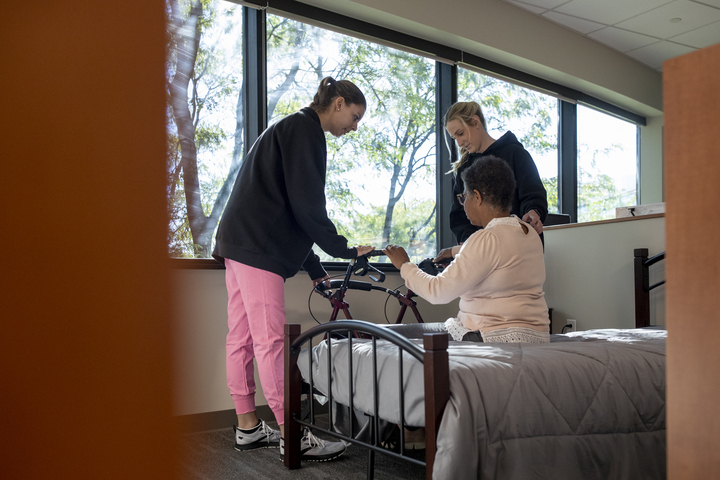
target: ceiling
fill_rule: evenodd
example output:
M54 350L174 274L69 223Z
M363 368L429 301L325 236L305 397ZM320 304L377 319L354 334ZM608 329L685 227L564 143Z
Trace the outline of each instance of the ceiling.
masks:
M720 42L720 0L514 0L504 0L604 44L629 56L660 72L664 61Z

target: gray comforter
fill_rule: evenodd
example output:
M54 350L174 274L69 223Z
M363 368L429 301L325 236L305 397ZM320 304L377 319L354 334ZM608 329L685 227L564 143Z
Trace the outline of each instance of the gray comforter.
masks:
M440 426L433 477L439 479L665 479L665 330L630 330L598 330L554 336L551 344L474 344L450 342L450 397ZM398 348L378 340L379 416L390 422L399 423L398 380ZM367 341L353 340L354 407L373 415L371 344ZM403 378L407 425L424 426L422 366L413 358L405 353ZM333 400L348 404L347 341L333 340ZM313 375L316 389L327 392L327 344L323 342L313 350ZM307 378L307 354L298 361L303 375Z

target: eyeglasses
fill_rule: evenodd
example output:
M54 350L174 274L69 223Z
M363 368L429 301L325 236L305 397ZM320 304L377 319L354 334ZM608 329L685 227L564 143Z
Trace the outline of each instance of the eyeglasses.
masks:
M464 192L456 195L458 201L461 206L464 206L465 202L474 195L475 192L478 192L481 197L484 198L484 194L483 193L476 190L472 190L474 191L471 193Z

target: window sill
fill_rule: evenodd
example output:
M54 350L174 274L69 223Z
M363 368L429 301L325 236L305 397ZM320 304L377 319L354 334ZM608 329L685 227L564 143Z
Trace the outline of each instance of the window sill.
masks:
M665 213L660 213L656 214L644 215L633 217L627 217L580 223L575 223L556 225L544 227L543 231L559 230L560 229L573 228L606 224L649 219L665 217Z
M172 269L219 269L224 270L224 266L215 260L210 258L170 258L170 264ZM327 272L336 272L340 271L344 272L347 270L348 262L321 262ZM382 272L399 272L391 263L373 263L370 264Z
M170 264L172 269L219 269L223 270L226 268L222 264L211 258L170 258Z

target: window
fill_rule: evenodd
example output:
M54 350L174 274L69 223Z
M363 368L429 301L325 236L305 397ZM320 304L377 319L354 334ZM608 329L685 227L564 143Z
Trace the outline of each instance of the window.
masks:
M168 137L168 192L169 216L168 245L170 257L201 258L210 256L219 219L234 182L238 163L243 157L244 127L242 116L236 114L242 101L242 7L223 1L211 2L203 8L201 2L192 10L188 1L168 0L168 60L166 68L168 91L167 133Z
M368 244L381 248L391 242L405 246L414 262L436 254L435 213L435 62L426 58L333 32L275 15L267 15L267 39L268 117L271 123L310 104L321 80L326 76L353 81L363 92L368 103L366 113L356 132L337 138L327 134L328 154L328 168L326 192L328 213L338 229L353 244ZM316 250L323 260L333 260L320 250Z
M637 205L637 126L593 109L578 105L577 112L577 139L578 149L577 168L577 198L578 222L584 222L615 218L615 207Z
M326 192L329 217L352 244L372 244L379 248L391 243L405 246L414 262L433 255L450 240L447 222L448 204L449 179L441 173L447 170L446 148L436 149L438 121L453 98L478 101L483 107L490 135L496 138L511 130L532 156L547 190L550 213L566 209L581 222L613 217L616 206L637 204L637 126L581 106L539 92L452 65L457 62L494 72L498 67L502 76L593 105L642 124L644 119L592 97L451 48L378 27L314 7L309 9L294 2L275 2L274 8L302 18L308 10L319 25L334 25L345 31L357 31L359 36L409 48L403 51L260 10L253 10L225 0L166 0L168 23L167 94L169 255L184 258L208 258L213 250L216 229L247 146L265 127L265 107L269 124L309 104L323 76L352 80L365 94L369 107L357 131L337 139L328 134L328 170ZM443 64L408 51L422 51L449 61ZM333 260L317 249L323 260Z
M481 105L490 136L497 139L508 131L512 131L530 154L534 160L546 189L548 198L548 212L558 213L558 160L557 143L558 121L558 101L553 97L465 69L458 69L458 101L474 101Z

